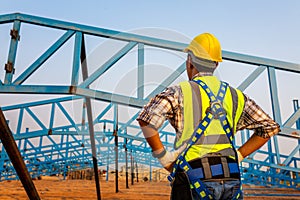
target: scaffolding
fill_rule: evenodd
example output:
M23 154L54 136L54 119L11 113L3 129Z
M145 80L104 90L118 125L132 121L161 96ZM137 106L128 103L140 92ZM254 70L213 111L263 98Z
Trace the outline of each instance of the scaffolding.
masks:
M185 72L185 64L184 59L178 60L178 66L169 70L160 81L156 80L155 87L147 88L149 68L149 61L152 57L146 55L154 49L163 50L178 57L184 57L183 49L188 44L135 34L23 14L17 13L13 14L0 15L0 27L6 28L11 25L9 46L4 78L0 80L0 94L16 94L12 97L21 98L25 95L38 95L49 98L41 100L31 101L2 107L13 136L29 173L33 177L47 175L62 174L65 178L70 171L90 168L107 167L114 164L118 171L118 163L127 164L131 161L149 167L150 171L154 168L160 167L159 163L151 157L151 150L143 136L141 131L135 120L141 107L148 102L151 97L162 91L168 86L180 80ZM293 110L288 115L287 119L283 120L282 112L288 112L280 103L281 97L278 92L278 72L285 72L290 75L299 77L300 65L288 62L236 53L223 50L223 58L226 62L241 65L251 66L250 72L236 88L243 91L252 86L254 82L262 76L266 77L265 86L268 90L266 94L273 117L281 126L281 132L269 141L265 149L261 149L244 160L242 164L242 179L244 184L250 184L279 187L289 187L299 189L300 115L298 100L293 99ZM16 53L20 47L30 50L38 47L21 45L27 35L31 41L33 37L26 34L28 30L36 31L38 36L50 30L57 37L51 45L44 50L27 66L18 66L16 62L24 56ZM107 52L97 55L105 60L91 72L87 50L92 49L88 46L94 39L102 44L111 40L114 51L107 57ZM0 180L19 179L4 147L0 143ZM166 122L160 130L161 140L168 150L172 148L175 135L174 131L170 129L170 125ZM118 86L135 81L130 91L125 92L106 86L105 80L108 84L120 81ZM235 141L237 148L251 136L251 131L242 131L237 134ZM130 76L119 78L126 68L126 57L134 60L130 74L134 73L134 77ZM60 66L51 63L60 52L67 52L67 61ZM35 78L41 69L47 70L47 80ZM62 73L66 73L65 82L55 82L55 77ZM284 145L285 153L281 151L282 147L287 141L289 145ZM161 72L153 71L154 75Z

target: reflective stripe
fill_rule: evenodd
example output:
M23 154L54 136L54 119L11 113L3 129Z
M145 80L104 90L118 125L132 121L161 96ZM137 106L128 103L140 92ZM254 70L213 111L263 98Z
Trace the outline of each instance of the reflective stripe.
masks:
M238 98L236 90L234 88L230 87L230 91L232 98L233 105L232 106L232 112L233 126L232 128L234 133L236 130L236 121L235 119L237 118L235 118L237 110L238 104Z
M194 130L193 119L193 115L189 113L193 110L192 98L185 98L183 99L184 103L184 110L183 108L184 114L184 127L185 131L183 131L182 135L180 139L180 140L175 142L175 147L178 148L182 145L183 141L189 140L189 139L192 134ZM180 86L182 90L183 96L190 97L192 97L192 90L190 85L189 82L185 81L187 82L182 82L181 81ZM189 133L190 134L185 134L185 133Z
M209 149L215 149L214 146L210 146L208 145L223 144L229 144L229 140L226 134L222 134L218 135L211 135L203 136L199 139L197 141L195 144L196 145L201 145L205 144ZM182 142L187 143L189 139L188 139ZM222 145L223 147L227 147L229 145Z
M194 82L189 82L192 88L192 95L193 113L193 124L194 130L198 125L201 118L202 120L202 104L201 95L199 87L199 85Z
M237 91L238 100L238 104L236 114L234 119L235 123L235 128L236 128L236 124L237 124L242 114L245 104L245 97L243 93L239 90L235 90ZM234 129L235 133L236 131L236 129Z
M239 118L240 118L244 108L245 98L245 97L241 91L237 89L230 87L231 97L232 95L233 107L232 111L233 125L233 130L234 134L236 132L236 128Z
M229 87L231 93L233 105L232 113L232 117L235 118L237 109L238 99L237 93L235 89L231 87Z
M196 143L196 145L205 144L228 144L229 142L229 140L227 136L225 135L227 134L221 134L223 135L217 134L219 135L214 135L202 136Z
M230 157L230 156L230 155L234 155L235 154L234 150L230 147L229 148L225 148L222 150L218 152L220 154L224 156L226 156ZM234 159L234 157L231 157L232 158Z

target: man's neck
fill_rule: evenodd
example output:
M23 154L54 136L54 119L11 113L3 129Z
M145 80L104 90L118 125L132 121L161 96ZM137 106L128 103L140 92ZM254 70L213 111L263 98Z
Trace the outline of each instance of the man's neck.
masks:
M213 73L211 72L199 72L193 76L192 79L197 78L195 77L209 76L213 76Z

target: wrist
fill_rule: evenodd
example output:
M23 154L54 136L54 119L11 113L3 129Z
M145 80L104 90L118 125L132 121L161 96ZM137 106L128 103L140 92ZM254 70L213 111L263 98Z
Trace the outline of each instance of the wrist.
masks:
M162 149L153 151L152 149L152 156L155 158L159 159L163 157L166 153L167 152L165 148Z
M238 159L238 163L240 163L244 158L244 157L238 149L237 151Z

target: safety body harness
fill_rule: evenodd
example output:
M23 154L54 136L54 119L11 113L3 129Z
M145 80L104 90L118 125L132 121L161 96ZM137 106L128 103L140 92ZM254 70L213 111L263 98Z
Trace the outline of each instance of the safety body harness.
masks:
M233 133L227 118L226 113L222 105L223 100L225 95L228 84L224 82L222 82L216 97L212 92L210 88L201 80L192 80L202 87L208 96L210 100L210 105L206 111L206 115L199 124L194 131L192 136L189 141L185 150L179 155L171 173L168 177L168 180L172 183L174 181L175 175L177 171L184 171L188 176L191 188L194 188L199 195L201 199L207 200L208 199L213 199L213 195L211 193L206 187L202 181L203 179L210 178L215 176L217 177L221 175L221 177L228 177L228 174L238 174L238 179L240 179L239 173L240 172L237 160L237 153L232 143ZM211 164L207 161L207 157L203 156L202 159L202 168L192 168L189 162L185 161L185 156L191 146L195 144L203 135L206 129L214 118L219 120L230 142L235 153L235 162L225 163L228 164L224 167L223 163L224 157L219 158L222 160L222 164ZM232 199L238 199L241 194L241 184L239 188L234 195ZM209 173L210 177L206 177Z

